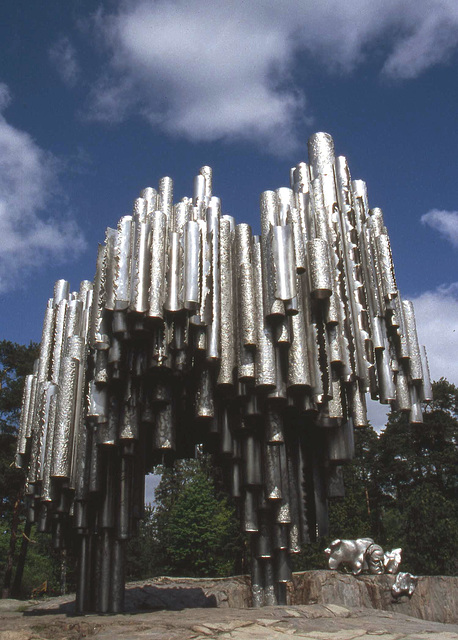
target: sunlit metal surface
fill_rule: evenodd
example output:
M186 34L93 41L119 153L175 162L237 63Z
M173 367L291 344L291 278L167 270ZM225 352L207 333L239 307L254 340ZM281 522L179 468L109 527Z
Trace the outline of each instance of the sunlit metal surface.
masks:
M353 575L358 575L362 572L368 572L375 575L380 575L384 573L397 574L401 561L402 549L398 548L388 552L384 552L381 546L377 544L370 538L362 538L354 540L335 539L325 551L328 561L328 565L331 570L337 570L341 565L345 565L351 569Z
M411 597L415 591L419 578L409 573L403 572L399 572L396 576L395 581L391 589L391 591L393 598L397 599L404 595Z
M122 611L123 577L123 544L134 534L143 510L145 475L157 464L193 456L198 443L223 468L228 490L238 505L241 525L253 540L253 603L258 606L286 601L285 583L291 578L289 559L304 544L327 532L327 499L343 493L341 465L353 456L353 428L366 425L365 393L410 414L411 422L422 421L420 402L432 398L425 350L418 345L412 305L399 297L387 232L380 209L370 209L364 181L352 181L346 159L335 158L332 137L320 132L309 140L310 166L303 161L291 169L291 185L263 192L260 202L261 236L253 235L250 225L236 223L212 192L212 169L203 166L194 182L193 195L173 204L173 180L162 177L157 189L147 187L134 202L131 215L122 216L115 230L110 228L98 252L95 278L73 293L65 281L59 281L47 305L39 359L25 386L16 463L26 469L30 518L44 531L53 531L55 547L65 545L70 531L78 541L80 552L77 611ZM383 566L383 558L374 553L374 567Z

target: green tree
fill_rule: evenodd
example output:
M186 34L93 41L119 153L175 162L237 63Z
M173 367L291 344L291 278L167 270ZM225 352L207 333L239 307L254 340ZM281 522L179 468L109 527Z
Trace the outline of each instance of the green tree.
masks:
M458 537L458 507L457 503L458 477L458 389L443 378L433 384L433 401L424 405L423 424L409 424L407 415L391 411L386 429L380 435L374 458L374 473L380 489L380 543L384 546L401 546L404 550L403 568L414 572L438 574L457 573L456 552Z
M38 355L39 345L31 342L28 347L7 341L0 341L0 518L10 518L19 492L22 488L24 480L23 472L14 468L14 463L16 447L16 439L19 422L25 376L32 371L34 361Z
M153 577L162 573L161 562L163 555L158 542L156 534L156 524L154 518L154 509L150 506L146 506L144 517L139 523L138 534L128 542L126 552L126 580L139 580Z
M373 470L373 456L377 447L378 437L374 429L369 426L355 430L355 454L353 460L344 466L343 471L345 487L345 496L341 498L335 498L329 501L330 538L351 538L373 536L377 530L378 518L379 493Z
M204 455L197 460L191 460L176 462L173 469L165 469L156 492L156 503L153 514L153 534L158 550L156 559L163 572L173 575L204 576L218 576L231 575L237 570L243 550L243 542L235 512L227 497L216 491L210 463Z
M212 486L207 477L201 472L197 472L183 488L175 503L171 515L169 526L169 537L166 549L169 557L178 573L186 572L196 576L216 576L231 575L234 564L234 546L233 541L237 539L238 531L233 512L229 507L225 499L217 500Z
M12 576L14 556L19 524L22 514L22 503L24 479L24 473L14 467L14 462L16 446L16 438L19 422L25 376L32 371L34 361L38 355L39 345L32 342L27 346L5 341L0 341L0 523L2 534L2 542L5 552L2 556L6 561L0 568L0 579L3 585L2 596L8 597L10 590ZM7 539L9 544L4 546Z
M403 524L401 529L404 546L403 559L403 568L414 573L430 575L455 575L458 571L458 564L456 554L458 547L458 511L456 502L448 498L435 485L425 482L412 490L402 508Z

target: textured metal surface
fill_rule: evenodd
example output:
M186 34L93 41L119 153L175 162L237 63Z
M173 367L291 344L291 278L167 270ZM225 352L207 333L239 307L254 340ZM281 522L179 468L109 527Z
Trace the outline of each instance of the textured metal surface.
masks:
M332 293L332 285L328 246L325 240L317 238L308 243L308 263L310 279L310 288L312 296L320 299L329 297Z
M218 385L232 387L235 380L235 343L234 339L235 335L235 306L234 302L235 294L233 284L233 233L231 230L231 221L223 216L220 226L220 283L221 291L220 344L221 354L219 370L217 380Z
M58 281L46 308L40 354L24 388L16 463L26 469L30 517L45 531L53 521L55 547L63 543L62 531L72 530L78 542L80 560L77 611L117 612L122 610L124 547L144 509L144 477L155 465L194 455L198 443L226 470L227 489L240 508L242 529L253 539L253 601L256 606L286 602L286 584L291 578L289 556L327 531L327 498L343 495L342 464L353 457L353 428L367 425L365 394L408 413L411 422L422 422L421 402L432 398L426 352L418 343L413 306L398 293L387 230L380 209L369 207L366 184L352 179L346 159L335 155L331 136L319 132L309 140L309 164L301 162L290 170L290 185L261 193L261 236L253 236L250 226L222 213L221 200L212 194L212 168L203 166L194 182L193 193L174 205L172 179L162 177L157 188L147 187L133 203L132 215L121 217L116 229L107 229L104 245L99 246L94 282L83 281L78 291L70 292L67 281ZM372 566L380 566L379 550L373 549Z
M256 347L257 341L256 331L257 325L255 318L255 292L254 283L251 227L246 224L240 224L236 226L235 238L237 261L237 294L239 321L239 332L242 343L245 347Z
M355 540L335 539L324 552L328 560L329 569L336 570L342 565L347 565L355 576L363 572L367 572L374 575L389 574L398 574L392 586L392 595L397 598L404 593L401 585L403 577L407 575L414 579L412 583L407 580L405 593L413 593L417 579L409 574L398 573L402 555L402 548L397 548L386 552L370 538L360 538Z
M166 257L167 235L167 216L158 210L152 213L151 234L151 261L149 269L150 274L148 297L148 316L155 318L163 318L166 283Z
M114 295L115 309L124 309L128 307L130 299L130 292L131 266L133 235L133 221L131 216L123 216L118 223L116 242L114 250Z
M314 177L321 174L332 171L332 166L334 162L334 144L332 138L329 134L322 132L318 132L311 136L308 142L308 150L309 158Z
M190 221L186 223L184 230L184 270L183 275L184 287L184 291L183 295L185 308L189 310L197 310L200 300L200 287L202 275L201 270L201 246L202 240L200 227L197 221Z
M295 259L292 232L292 228L288 223L282 226L274 225L272 231L272 240L273 256L275 271L275 280L276 284L275 297L281 300L290 300L296 296Z

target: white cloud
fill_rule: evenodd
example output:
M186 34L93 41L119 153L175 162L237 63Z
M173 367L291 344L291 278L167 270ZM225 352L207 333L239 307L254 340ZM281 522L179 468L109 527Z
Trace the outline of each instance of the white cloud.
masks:
M80 74L80 67L77 58L75 48L67 36L62 36L57 40L49 50L49 56L50 60L56 69L62 79L67 86L72 87L76 85Z
M50 204L51 197L55 196L58 188L57 174L58 168L56 159L37 145L29 134L10 125L0 111L0 235L1 241L0 264L0 293L16 285L20 276L29 269L40 265L45 260L63 260L69 253L69 246L73 255L78 254L85 246L84 240L75 222L69 218L45 216L42 210ZM10 99L8 87L0 82L0 105L7 106Z
M304 97L290 86L289 69L292 50L288 39L290 29L271 21L268 17L276 11L267 3L258 20L254 20L253 7L247 4L245 17L240 3L203 3L192 0L187 2L128 3L117 16L98 18L97 24L112 49L110 74L100 79L92 93L91 116L97 119L116 121L122 119L132 110L140 111L147 120L173 135L181 135L196 141L238 137L261 140L270 147L275 146L279 137L286 152L295 144L291 125L304 109Z
M304 93L294 84L294 72L302 52L301 66L321 64L323 72L351 72L373 52L379 56L382 74L394 78L412 78L433 65L447 60L458 43L458 3L454 0L386 0L382 3L371 0L282 0L234 0L229 3L222 0L155 0L123 0L113 14L98 13L94 19L95 41L103 42L109 54L108 66L94 86L90 100L89 117L110 122L121 121L132 113L140 113L155 127L196 141L241 138L255 140L275 151L290 152L296 141L295 130L299 118L309 118Z
M450 382L458 386L458 282L447 285L442 285L436 290L423 293L417 297L411 299L414 304L418 334L420 343L426 346L432 380L437 380L441 377L445 377Z
M458 248L458 212L434 209L425 214L421 218L421 222L436 230L444 237L451 242L453 246Z
M407 31L395 44L393 51L385 63L384 72L392 77L405 78L414 78L425 70L438 63L447 61L458 43L458 5L455 0L425 0L418 2L400 2L404 9L404 18L401 23Z

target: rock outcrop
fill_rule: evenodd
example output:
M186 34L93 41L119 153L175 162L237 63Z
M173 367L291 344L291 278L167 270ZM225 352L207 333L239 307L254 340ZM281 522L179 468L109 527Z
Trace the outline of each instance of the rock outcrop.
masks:
M336 606L353 610L370 609L395 613L430 621L453 624L458 622L458 577L438 576L420 577L415 591L412 597L403 596L395 601L390 593L395 575L363 575L355 576L334 571L309 571L293 573L293 580L288 587L288 606L305 605ZM245 609L252 606L250 578L246 575L228 578L212 579L175 578L163 577L127 584L125 607L126 613L134 613L164 610L177 610L200 608ZM30 608L43 614L51 609L66 613L72 613L74 606L74 595L32 603L21 603L24 609ZM266 608L258 610L261 614Z
M396 600L392 597L391 588L395 579L394 575L364 575L355 576L332 571L307 571L293 574L293 581L289 589L290 604L335 604L347 607L364 607L396 612L426 620L448 623L458 622L458 577L446 576L420 576L416 589L411 598L404 596Z

